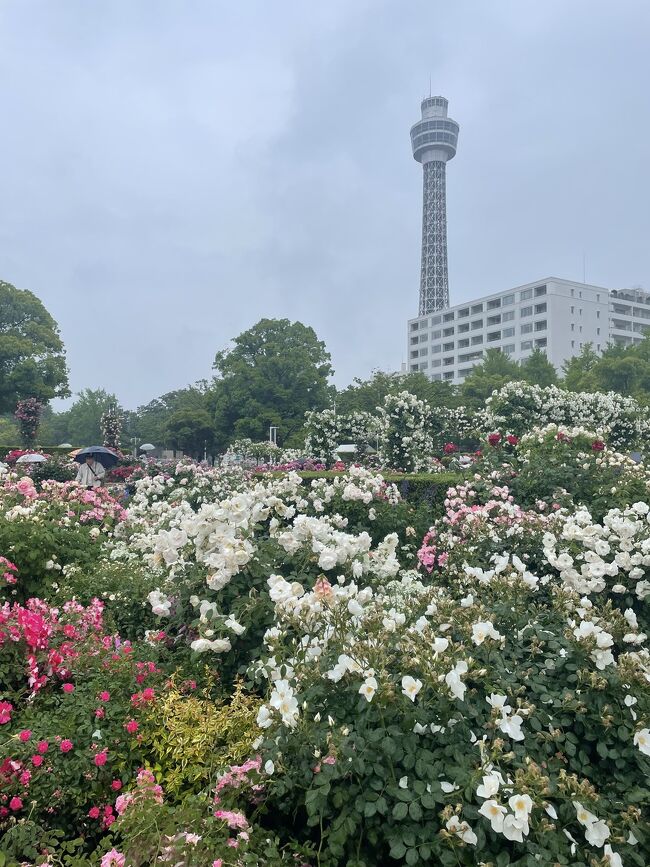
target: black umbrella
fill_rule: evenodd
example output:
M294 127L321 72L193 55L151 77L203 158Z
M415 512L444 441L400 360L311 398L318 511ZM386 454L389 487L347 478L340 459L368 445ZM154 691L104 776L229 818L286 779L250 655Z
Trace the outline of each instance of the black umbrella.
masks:
M102 446L91 446L80 450L75 456L75 460L79 463L84 463L86 457L91 456L98 462L102 464L105 468L109 468L117 464L119 459L116 453Z

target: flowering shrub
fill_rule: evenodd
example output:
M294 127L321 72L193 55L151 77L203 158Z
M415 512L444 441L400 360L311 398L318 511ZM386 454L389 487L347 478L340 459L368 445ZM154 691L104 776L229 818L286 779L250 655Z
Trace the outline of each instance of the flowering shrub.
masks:
M508 384L488 398L484 420L485 430L504 428L515 434L521 435L536 427L543 427L551 423L572 427L596 428L606 433L607 442L613 447L620 450L630 450L644 441L648 433L648 415L635 400L612 392L606 394L569 392L554 386L542 387L519 382Z
M19 426L22 443L27 446L33 445L35 441L39 426L43 407L42 403L36 398L32 397L19 401L14 414L18 422Z
M104 412L101 417L100 422L104 446L112 450L119 451L120 440L123 418L117 407L111 407Z
M10 476L4 481L0 534L21 524L3 550L4 594L22 593L32 579L21 537L29 538L37 571L52 533L66 556L52 562L45 600L10 595L0 614L0 828L0 849L16 861L65 858L56 834L81 858L104 865L318 864L329 867L387 864L497 865L522 864L644 867L650 856L650 613L650 513L647 472L611 445L622 429L555 422L519 431L514 424L489 425L464 473L444 477L446 497L407 502L399 492L418 477L387 479L381 472L355 466L309 480L294 472L255 475L179 462L142 464L125 514L107 500L84 501L77 491ZM406 469L430 465L434 422L425 405L401 394L388 402L379 445ZM461 465L457 439L445 437L446 461ZM85 534L86 559L74 549L76 532Z
M433 441L428 431L430 410L427 404L407 392L402 392L397 395L388 395L385 400L380 422L379 443L379 454L383 466L407 472L412 472L425 467L427 456L433 452Z

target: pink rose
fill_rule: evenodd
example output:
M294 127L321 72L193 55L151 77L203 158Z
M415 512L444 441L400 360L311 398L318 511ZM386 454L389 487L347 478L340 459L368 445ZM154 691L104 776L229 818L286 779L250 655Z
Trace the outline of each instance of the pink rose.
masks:
M96 754L94 758L94 764L99 767L104 766L107 760L107 751L103 751Z
M60 752L67 753L73 749L73 742L68 739L62 739L60 746Z
M18 811L22 809L23 805L22 800L18 797L13 797L9 803L9 808L13 811Z
M22 742L26 742L31 738L31 734L32 734L31 730L22 730L19 734L19 738Z

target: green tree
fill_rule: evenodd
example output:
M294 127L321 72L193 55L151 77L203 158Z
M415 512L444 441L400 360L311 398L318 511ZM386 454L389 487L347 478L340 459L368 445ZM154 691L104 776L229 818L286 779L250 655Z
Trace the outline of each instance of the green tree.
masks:
M41 435L43 442L47 438L49 445L57 445L65 440L76 446L102 444L102 435L100 423L102 414L110 407L119 406L115 395L107 392L103 389L84 389L76 395L76 400L67 411L46 417Z
M205 409L185 408L175 412L167 419L165 437L173 449L178 449L195 458L201 458L207 453L212 454L215 433L213 419Z
M267 439L270 425L278 427L278 442L290 446L299 442L302 435L305 412L310 409L322 409L329 405L333 393L328 381L333 372L330 363L330 355L311 327L284 319L262 319L257 324L234 339L234 348L217 353L214 365L217 375L210 397L214 412L217 447L223 451L234 438L248 437L254 441Z
M351 384L336 395L337 412L343 413L360 412L369 412L374 413L377 407L382 406L387 395L394 395L406 390L420 399L425 400L432 406L456 406L458 402L456 390L449 382L431 381L423 372L389 373L375 370L369 379L365 380L356 377Z
M558 377L555 367L548 359L545 353L540 348L535 348L531 354L520 364L521 375L524 380L531 384L545 387L558 384Z
M509 382L523 380L521 368L504 353L497 349L492 348L487 350L481 364L474 367L461 386L462 402L469 406L478 408L482 406L493 391L501 388Z
M59 335L58 326L39 299L32 292L17 289L11 284L0 281L0 413L12 412L19 400L34 397L45 403L55 397L69 397L68 378L64 347Z
M565 389L576 392L592 392L598 390L594 372L600 360L600 356L594 351L592 343L586 343L579 354L566 360L563 365L563 376L562 385Z
M625 347L617 345L610 345L605 351L593 370L594 379L599 388L604 391L615 391L625 396L634 396L639 390L642 382L647 380L650 363L641 357L637 347Z
M184 410L205 410L211 413L212 409L209 399L210 395L210 385L205 381L200 381L193 386L169 392L138 408L136 412L125 412L124 429L130 437L136 437L143 442L147 441L159 447L173 447L168 426L169 421L174 413Z

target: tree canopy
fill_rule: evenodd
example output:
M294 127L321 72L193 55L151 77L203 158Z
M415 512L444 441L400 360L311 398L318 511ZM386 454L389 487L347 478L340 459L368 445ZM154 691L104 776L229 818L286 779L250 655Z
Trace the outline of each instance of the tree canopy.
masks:
M102 435L100 423L102 414L108 409L118 405L116 396L101 389L83 389L76 395L76 399L68 410L58 413L45 413L42 421L40 439L51 445L57 445L65 441L77 446L93 445L102 443Z
M64 346L61 340L57 324L39 299L30 291L17 289L11 284L0 281L0 413L12 412L19 400L34 397L45 403L55 397L69 397L68 378Z
M558 377L555 367L548 359L545 353L541 349L536 347L533 351L520 365L520 378L531 384L545 387L558 384Z
M524 379L521 367L506 354L497 349L489 348L486 352L481 364L475 366L466 378L461 387L462 402L470 406L478 407L483 405L492 392L501 388L511 381L519 381Z
M432 381L422 372L388 373L375 370L367 381L356 377L352 384L336 394L337 411L341 413L362 412L374 412L377 406L382 406L386 395L407 391L419 398L428 401L431 406L456 406L458 402L455 388L448 382Z
M224 450L233 438L248 437L255 441L268 439L270 425L278 427L278 442L288 446L300 441L306 410L324 408L330 404L333 390L328 381L332 373L329 353L312 328L286 319L263 319L233 340L234 348L216 353L214 366L217 375L210 399L213 405L217 448Z

